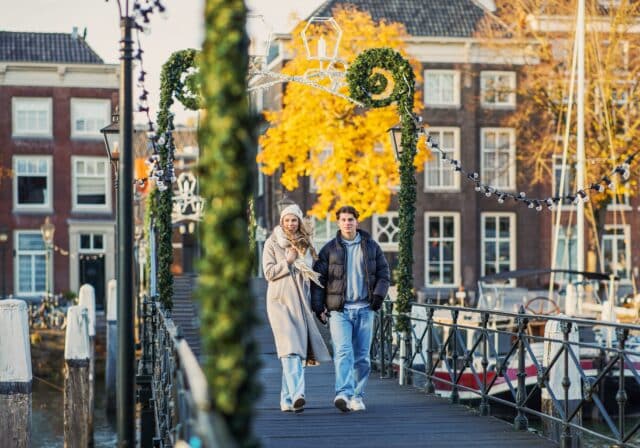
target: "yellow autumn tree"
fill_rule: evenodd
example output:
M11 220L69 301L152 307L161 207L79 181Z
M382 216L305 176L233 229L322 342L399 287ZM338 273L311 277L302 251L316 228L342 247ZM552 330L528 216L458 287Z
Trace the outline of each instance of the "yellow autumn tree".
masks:
M288 190L297 189L303 176L309 176L316 187L317 199L309 213L317 217L324 217L343 204L351 204L361 212L361 219L387 210L393 189L399 182L398 168L388 132L399 120L395 105L377 109L366 110L343 98L303 83L291 82L286 86L281 110L265 112L265 117L271 126L260 138L261 151L257 158L265 174L272 175L281 168L280 182ZM332 14L342 31L338 56L349 65L364 49L382 47L394 48L407 58L403 40L407 37L404 27L397 23L375 22L368 13L349 7L337 7ZM319 61L308 60L303 41L298 37L307 23L302 22L295 28L289 50L293 57L283 69L283 73L296 76L317 72ZM418 170L423 167L429 153L422 142L418 148L415 164ZM417 81L422 80L418 62L409 59L414 67ZM325 79L318 82L327 87L335 80ZM344 95L349 95L345 85L338 91ZM421 109L420 97L414 102L417 110ZM332 44L328 39L327 49ZM315 29L316 34L323 30Z

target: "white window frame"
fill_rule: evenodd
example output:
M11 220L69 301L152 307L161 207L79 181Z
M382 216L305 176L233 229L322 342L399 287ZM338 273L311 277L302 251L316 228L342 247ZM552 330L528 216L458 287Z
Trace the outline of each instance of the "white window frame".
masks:
M432 287L458 287L461 283L461 245L460 212L433 212L424 212L424 215L424 268L424 280L425 286ZM429 244L432 239L429 234L429 220L434 217L439 218L448 218L452 217L454 222L454 234L453 238L448 238L444 239L441 237L436 240L441 241L453 241L454 245L453 254L454 260L453 264L454 274L454 282L450 284L444 283L429 283Z
M381 234L386 234L389 241L398 240L399 236L399 222L397 227L393 223L393 218L399 218L399 213L396 211L377 214L372 215L372 228L375 241L377 241L383 251L388 252L395 252L399 251L399 242L387 242L383 243L379 241ZM380 218L388 218L390 223L386 226L382 226L380 223Z
M455 172L449 161L442 159L440 152L432 149L432 156L429 161L425 162L424 169L424 192L435 192L448 191L455 192L460 191L460 177L459 173ZM431 127L427 129L430 136L437 133L439 136L438 141L440 146L442 141L442 133L447 132L453 132L454 144L453 151L445 151L448 157L456 160L460 159L460 127ZM428 173L431 165L435 165L434 170L439 167L440 172L452 172L453 185L442 185L436 186L428 184ZM439 179L442 180L442 174Z
M72 211L93 212L111 212L111 166L108 158L104 157L88 157L72 156L71 160L72 164L72 196L71 200L72 206ZM77 162L92 163L97 164L103 161L104 165L104 172L105 204L80 204L77 202L78 186L78 180L81 175L77 173ZM84 173L83 177L94 177L98 178L102 176L89 176Z
M331 219L331 214L327 214L327 216L323 219L319 219L312 216L313 224L313 243L315 248L319 252L326 243L331 240L336 236L338 228L337 223ZM324 222L325 226L325 235L318 235L317 232L318 228L317 224L319 221ZM334 229L331 229L333 225Z
M320 166L322 166L328 158L332 155L333 151L333 146L328 146L319 153L317 162L311 161L313 166L316 163ZM309 191L312 193L318 193L318 185L313 177L309 174Z
M481 224L480 228L481 236L481 257L480 262L481 272L481 276L487 275L485 268L486 262L485 243L488 241L493 241L494 243L498 243L507 239L499 236L499 227L496 228L496 236L492 238L487 238L485 234L485 230L487 218L495 219L505 217L509 218L509 228L510 230L508 240L510 246L509 247L509 270L516 270L516 260L517 250L516 246L517 242L517 229L516 214L509 212L486 212L481 214ZM511 279L507 282L502 284L496 283L495 286L515 286L515 279ZM496 245L496 251L499 251L497 244ZM499 261L496 259L495 264Z
M481 107L489 109L512 109L516 107L516 72L512 71L481 71L480 77L481 95ZM495 95L496 101L488 101L486 97L488 90L487 85L489 80L493 80L494 86L498 78L507 76L507 78L509 93L506 101L498 101L498 95Z
M503 191L515 191L516 187L516 138L515 129L503 127L485 127L480 129L481 163L481 172L480 176L484 183L491 185ZM487 133L497 133L495 134L505 133L509 133L509 146L508 150L509 158L509 165L506 171L502 170L508 177L508 183L498 182L504 175L502 174L497 178L488 178L486 174L485 160L487 156L488 151L485 145ZM494 153L498 148L492 149ZM495 171L497 167L493 167Z
M554 197L565 197L576 190L571 188L571 183L575 181L576 175L576 166L567 159L567 164L565 176L565 186L564 184L565 191L560 194L560 192L556 191L556 184L559 184L560 178L556 176L561 176L562 162L562 155L556 154L552 156L552 176L553 180L552 189ZM576 206L571 202L567 200L565 200L559 204L561 210L568 210L575 209Z
M619 235L610 235L606 233L611 230L621 229L623 230L623 234L622 238L624 243L625 269L628 277L620 278L620 283L626 284L631 282L631 247L632 243L631 238L631 228L629 224L607 224L605 227L605 232L602 237L601 245L604 258L605 245L605 241L615 241L621 238ZM612 254L616 255L613 259L617 259L617 246L612 244ZM609 266L604 265L604 272L610 272ZM613 272L613 274L618 275L617 271Z
M99 140L103 138L100 129L110 124L111 108L111 102L109 99L93 98L71 98L70 105L70 132L71 138L78 139L86 139ZM84 105L97 106L103 109L104 116L102 116L104 125L101 123L97 123L96 129L80 131L76 127L76 118L83 118L96 119L97 117L90 116L88 117L81 117L78 115L82 113L82 108Z
M12 163L13 165L13 211L53 212L53 191L52 156L32 156L14 155ZM35 160L36 162L43 159L47 161L47 171L46 175L47 179L47 190L45 196L45 204L18 204L18 179L20 176L17 169L18 161L23 160Z
M456 108L460 107L460 98L461 94L460 89L460 70L443 70L425 69L423 80L424 85L423 89L423 93L425 108ZM441 90L434 95L430 94L428 91L430 77L438 76L439 81L444 75L453 75L452 88L453 93L452 100L448 101L444 100Z
M16 137L53 138L52 113L52 97L12 97L12 137ZM18 129L18 113L23 110L33 110L41 112L45 111L47 115L46 119L47 123L46 129Z
M15 253L14 272L14 285L15 295L18 297L35 297L44 295L46 291L44 289L40 291L35 289L35 261L34 257L40 255L44 256L45 262L45 276L49 275L49 279L55 278L52 274L52 269L53 267L52 260L47 257L47 248L43 241L43 250L20 250L20 237L23 235L37 235L41 237L41 232L38 230L16 230L14 233L14 249ZM32 257L31 264L32 264L31 279L32 288L28 291L24 291L20 289L20 266L19 259L21 255L29 255ZM47 280L45 277L44 287L46 288Z

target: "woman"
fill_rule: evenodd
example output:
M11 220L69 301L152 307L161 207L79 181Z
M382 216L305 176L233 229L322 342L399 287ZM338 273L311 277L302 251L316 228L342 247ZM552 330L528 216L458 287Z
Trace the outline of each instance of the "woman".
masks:
M285 207L280 216L280 225L276 227L265 243L263 259L263 271L268 282L267 297L267 314L274 336L278 356L281 361L283 370L280 403L281 410L285 412L303 412L305 403L304 365L317 365L319 361L330 361L330 356L314 320L310 305L310 281L319 284L317 274L311 269L316 253L312 245L309 233L303 224L303 215L301 210L296 204Z

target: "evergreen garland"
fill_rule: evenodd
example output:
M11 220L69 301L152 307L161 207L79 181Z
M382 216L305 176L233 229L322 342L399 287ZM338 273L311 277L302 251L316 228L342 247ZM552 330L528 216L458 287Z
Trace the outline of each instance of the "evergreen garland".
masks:
M402 132L401 145L403 150L400 156L399 228L398 295L396 306L396 312L405 313L410 311L410 303L414 300L413 279L413 256L412 247L415 230L415 213L416 191L415 169L413 161L416 154L417 132L412 112L415 89L415 76L409 62L398 52L389 48L376 48L366 50L360 54L349 68L346 77L351 97L369 107L375 108L387 106L395 102L400 116ZM390 81L394 84L390 94L381 98L373 97L384 93ZM408 321L401 319L398 326L401 331L408 331ZM393 79L389 81L383 73L374 71L375 68L382 69L390 73Z
M258 446L251 425L259 389L256 374L259 367L258 351L253 334L258 322L249 282L251 277L252 259L249 243L247 210L252 193L251 167L255 159L257 119L250 113L246 89L246 78L248 67L248 38L245 32L247 10L243 0L206 0L205 5L205 21L207 25L201 60L201 78L204 108L206 112L200 128L199 141L202 152L199 170L201 185L200 193L207 203L202 236L204 255L200 267L200 285L197 292L201 305L201 321L205 358L205 371L216 411L225 419L231 434L241 447Z
M187 109L197 110L199 106L198 92L197 79L195 72L197 53L193 48L174 52L163 66L161 73L160 100L159 109L157 116L157 145L160 158L160 166L167 168L170 156L172 158L173 139L171 131L173 131L173 114L169 111L176 97ZM151 202L151 213L156 218L154 222L157 234L157 289L159 296L159 300L166 309L171 310L173 305L173 277L171 273L171 265L173 261L172 235L173 231L171 219L172 205L172 187L162 191L154 190Z

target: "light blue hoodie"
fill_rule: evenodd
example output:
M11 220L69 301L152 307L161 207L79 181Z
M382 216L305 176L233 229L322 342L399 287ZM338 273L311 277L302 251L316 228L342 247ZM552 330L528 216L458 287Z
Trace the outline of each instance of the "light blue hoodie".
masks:
M365 278L364 259L361 245L362 237L358 232L353 240L348 240L341 238L345 248L347 261L346 266L346 278L347 282L345 308L361 308L369 305L368 300L368 293Z

